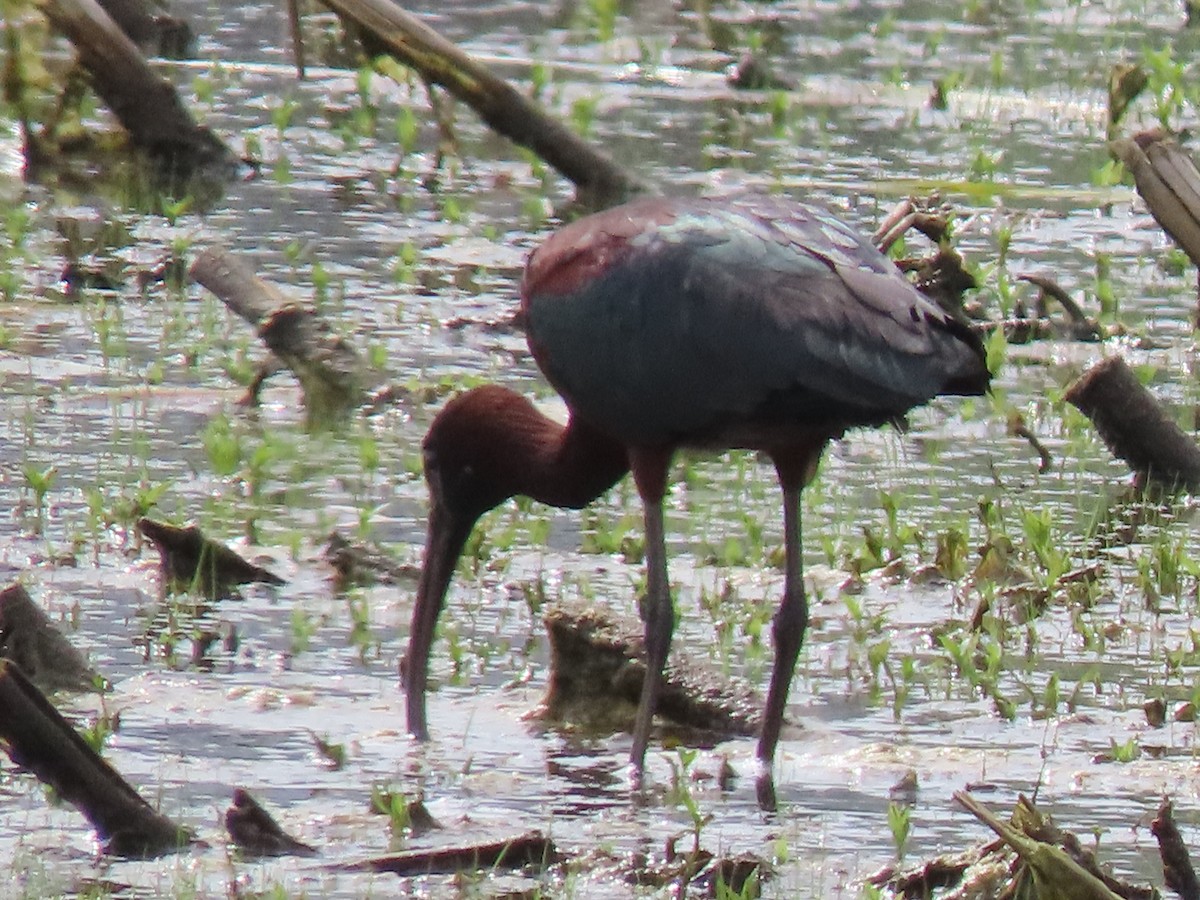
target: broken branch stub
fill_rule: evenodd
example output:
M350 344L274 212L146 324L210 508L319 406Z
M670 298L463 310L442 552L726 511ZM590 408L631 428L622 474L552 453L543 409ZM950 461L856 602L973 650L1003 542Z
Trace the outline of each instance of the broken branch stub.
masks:
M1139 381L1121 357L1111 356L1097 363L1070 386L1064 396L1090 419L1112 454L1125 461L1136 474L1139 482L1152 481L1169 489L1183 488L1194 490L1200 488L1200 448L1167 414L1154 397Z
M333 330L316 311L292 302L275 286L257 277L249 265L231 252L219 247L210 247L198 254L190 269L190 277L214 294L234 312L256 328L265 345L292 371L302 386L308 427L324 426L341 420L365 400L366 385L377 385L381 379L363 362L353 347Z
M1133 175L1137 191L1141 195L1154 218L1185 252L1194 264L1200 265L1200 174L1191 158L1181 146L1158 128L1110 143L1111 151Z
M573 721L594 728L628 728L639 701L646 670L643 629L637 621L588 604L557 604L549 608L543 618L551 646L551 671L540 713L545 719ZM656 713L682 727L718 734L756 735L761 728L761 703L750 686L725 678L701 661L675 654L669 659Z
M40 689L48 691L61 690L84 691L102 688L105 682L88 664L83 654L74 647L30 596L19 582L0 590L0 655L13 661Z
M223 544L205 537L197 525L181 527L143 517L137 523L138 530L154 544L159 553L164 593L196 591L210 601L234 597L236 585L257 582L277 586L285 584L285 580L266 569L249 562Z

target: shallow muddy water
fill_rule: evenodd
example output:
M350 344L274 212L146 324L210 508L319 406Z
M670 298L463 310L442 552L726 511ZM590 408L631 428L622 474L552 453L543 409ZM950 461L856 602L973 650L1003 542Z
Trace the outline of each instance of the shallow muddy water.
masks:
M316 66L298 83L289 62L285 17L274 5L184 2L175 7L202 36L199 61L163 66L207 124L264 161L262 178L236 183L204 211L146 215L99 181L22 184L14 125L6 129L4 195L27 223L2 239L10 295L0 313L0 580L20 578L115 686L102 705L121 716L104 754L151 802L217 845L150 863L97 860L92 834L76 810L50 805L35 779L0 763L0 854L20 876L3 889L19 897L75 893L94 881L123 896L214 895L279 887L285 896L498 895L540 886L515 875L407 880L336 872L331 865L405 847L488 839L540 828L583 863L539 884L547 896L606 897L669 893L626 883L635 855L658 856L691 822L671 783L679 752L652 744L649 800L633 803L623 771L630 739L542 729L525 718L545 689L548 657L536 603L581 597L631 612L641 569L616 552L622 528L640 535L640 508L628 483L582 514L509 503L487 518L478 555L459 572L435 649L428 747L407 738L395 665L405 643L416 580L336 594L321 547L331 529L380 542L402 563L419 564L425 512L419 441L445 395L480 380L501 381L555 404L516 331L506 328L524 255L551 229L571 190L457 109L458 152L435 172L436 135L422 88ZM742 43L763 39L793 92L733 92L723 74L735 55L712 49L698 14L685 4L632 3L609 19L606 4L423 3L408 8L521 84L543 79L542 99L631 167L675 192L781 191L827 205L868 233L897 198L938 188L958 212L957 243L984 278L981 300L999 316L998 248L1009 235L1005 274L1048 273L1095 312L1098 271L1106 270L1127 338L1010 347L991 400L938 402L913 414L908 432L857 433L831 448L805 503L805 547L815 606L777 767L780 814L764 818L754 801L752 740L733 740L700 752L687 782L706 815L701 841L710 851L755 853L775 862L766 897L859 897L862 879L897 857L886 815L892 786L913 771L917 781L906 860L962 848L986 835L950 796L971 783L998 809L1024 791L1081 836L1097 833L1101 857L1123 875L1161 881L1147 824L1162 794L1172 795L1189 841L1198 804L1192 724L1150 728L1141 707L1147 699L1187 700L1197 688L1195 514L1184 499L1113 549L1095 537L1098 523L1139 513L1122 499L1128 476L1061 393L1093 360L1118 352L1150 373L1155 393L1182 412L1194 401L1193 270L1166 265L1170 247L1129 186L1098 186L1109 65L1169 46L1189 58L1178 3L1028 3L936 4L739 3L711 11ZM667 518L681 647L761 683L770 667L767 623L781 588L779 499L769 469L745 454L680 462ZM133 273L213 243L226 243L285 291L310 299L414 398L329 436L305 433L298 389L286 374L273 377L255 414L237 406L247 369L263 354L249 328L198 286L139 288ZM985 588L907 577L933 561L939 535L961 531L972 569L989 532L1011 536L1021 566L1039 576L1029 520L1040 517L1069 568L1102 562L1103 577L1084 595L1059 590L1028 627L1002 604L979 649L994 654L994 690L973 685L935 634L958 641ZM129 509L158 487L154 517L198 524L288 580L200 612L160 602L156 553L134 540ZM249 789L293 835L322 847L318 859L232 863L221 847L221 816L236 785ZM404 842L368 809L372 786L423 794L444 831ZM71 254L127 272L121 287L63 296L59 275ZM849 569L866 557L864 527L904 562L843 591ZM1008 411L1019 411L1055 457L1044 475L1029 444L1006 431ZM238 636L195 662L192 636L205 629ZM101 712L98 699L59 697L60 707L82 723ZM324 765L314 737L345 746L343 767ZM954 84L945 111L928 104L934 78ZM1143 753L1130 763L1096 761L1131 740ZM740 776L724 791L712 780L725 756ZM1128 128L1152 122L1151 99L1141 98ZM29 478L55 467L40 505ZM1181 563L1175 582L1163 575L1163 553ZM1194 127L1195 109L1185 105L1172 124Z

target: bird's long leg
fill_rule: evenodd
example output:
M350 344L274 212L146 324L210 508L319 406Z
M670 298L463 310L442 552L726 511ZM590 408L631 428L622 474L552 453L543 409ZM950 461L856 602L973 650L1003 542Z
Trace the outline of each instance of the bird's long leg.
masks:
M646 671L635 724L630 759L636 781L640 784L649 735L674 628L674 610L670 595L666 555L663 504L671 455L670 450L657 449L651 450L629 450L631 469L644 506L645 526L645 551L647 588L641 611L644 626L646 653Z
M777 808L773 776L773 763L791 683L808 623L808 605L803 584L800 497L802 488L812 477L823 443L812 455L802 459L801 465L790 465L778 456L775 460L783 495L785 563L785 583L783 599L774 619L772 631L775 651L775 660L765 707L762 730L756 754L759 768L756 784L757 796L761 809L772 812Z

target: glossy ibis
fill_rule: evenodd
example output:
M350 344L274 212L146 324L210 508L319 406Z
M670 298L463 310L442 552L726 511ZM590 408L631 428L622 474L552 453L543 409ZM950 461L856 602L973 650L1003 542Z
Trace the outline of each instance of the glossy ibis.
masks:
M565 400L571 414L565 427L545 417L521 396L498 386L479 387L450 401L433 422L422 447L430 497L428 538L405 664L408 730L427 739L425 698L428 658L438 616L457 560L478 517L515 494L571 509L589 504L631 469L644 506L647 591L642 607L648 667L633 735L631 761L639 779L674 623L664 542L663 504L672 456L679 448L760 450L772 459L782 487L786 565L783 600L773 623L775 658L758 749L758 800L768 810L775 806L772 765L793 673L808 621L801 566L800 491L812 478L825 445L852 427L888 424L938 394L981 395L990 381L981 344L973 332L921 295L871 243L825 212L785 199L747 195L732 199L643 199L580 219L555 233L528 258L522 286L522 307L530 349L540 369Z

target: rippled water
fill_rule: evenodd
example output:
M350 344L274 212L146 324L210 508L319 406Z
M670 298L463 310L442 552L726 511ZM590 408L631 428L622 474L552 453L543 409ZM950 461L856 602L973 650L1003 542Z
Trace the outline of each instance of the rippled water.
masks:
M543 731L522 719L545 689L547 649L525 596L587 597L630 611L641 570L615 555L578 553L582 536L641 513L627 484L584 515L509 505L486 519L485 565L458 578L435 653L430 747L405 737L395 666L406 636L414 584L335 594L320 549L328 530L368 530L405 562L419 562L425 517L418 444L439 402L410 402L332 436L306 435L296 385L276 375L254 416L235 405L242 391L230 376L262 354L250 330L201 289L125 286L64 298L57 279L73 245L100 261L150 269L171 252L221 242L252 260L260 275L306 299L325 272L324 312L362 348L377 348L391 379L415 387L491 378L546 397L519 333L488 326L512 313L519 266L571 194L458 108L454 125L461 152L434 174L436 138L421 88L370 80L376 132L345 139L338 123L363 108L355 73L317 67L298 83L288 60L285 17L272 5L182 3L177 8L202 36L200 61L166 67L207 124L265 160L263 178L234 184L218 203L174 220L139 213L103 184L21 184L11 142L4 193L32 219L15 295L0 306L0 576L21 579L116 685L105 705L122 713L105 753L162 810L216 841L233 786L247 787L297 836L324 848L318 860L231 864L218 848L151 863L96 862L91 834L75 810L51 806L31 777L0 767L0 843L31 895L76 892L82 879L108 879L127 895L224 894L229 883L319 895L501 893L530 883L491 875L474 887L334 872L328 865L393 848L384 819L367 813L372 784L424 792L449 841L481 839L538 827L597 866L546 888L553 896L626 897L627 856L657 853L690 822L670 798L631 804L622 771L629 740ZM725 754L743 776L729 792L696 782L707 848L780 858L768 896L857 897L859 880L896 856L886 819L890 787L912 768L919 780L909 860L984 836L949 797L968 782L990 782L996 807L1033 790L1064 826L1100 834L1101 855L1123 873L1155 874L1146 816L1168 792L1186 823L1196 802L1192 725L1147 729L1143 700L1188 695L1195 681L1194 654L1168 673L1165 651L1191 648L1196 577L1187 573L1183 598L1148 612L1136 574L1147 543L1114 553L1090 609L1057 597L1026 639L1005 645L1004 690L1018 709L1010 722L957 675L930 633L971 616L976 591L868 576L857 623L838 587L867 523L884 534L883 491L924 538L906 549L910 568L932 559L934 535L955 526L981 545L980 501L1004 508L1008 530L1019 537L1023 509L1044 510L1078 561L1092 544L1088 530L1120 496L1127 477L1060 394L1094 358L1117 351L1159 368L1153 386L1172 404L1192 402L1194 275L1161 266L1168 244L1128 188L1092 186L1104 158L1104 88L1110 63L1173 43L1184 60L1192 44L1176 4L1029 2L969 4L969 14L934 3L741 3L713 9L717 22L765 35L777 73L797 86L788 94L733 93L723 75L734 56L714 50L691 6L629 3L602 40L604 4L414 3L410 9L515 80L529 82L534 59L550 71L542 99L559 115L592 104L591 135L625 164L675 191L781 190L829 205L866 232L907 192L940 186L959 212L959 245L988 274L1002 228L1011 228L1008 273L1045 272L1093 306L1098 254L1108 262L1123 322L1146 341L1012 348L994 402L940 402L913 415L909 434L864 433L832 448L806 501L805 547L817 597L777 770L782 813L765 820L754 803L752 741L731 741L698 757L697 770L712 774ZM764 560L780 541L777 493L767 469L738 454L691 463L670 501L672 572L682 620L677 643L760 679L770 654L745 634L746 622L768 618L782 579ZM195 667L184 620L173 657L163 634L155 555L97 516L150 485L166 485L154 515L197 522L289 579L207 612L199 624L238 632L239 646ZM887 638L892 666L911 655L916 676L898 717L892 680L872 680L867 648ZM1004 404L1021 411L1056 458L1044 476L1028 444L1005 433ZM240 439L243 460L232 475L218 472L204 444L217 432ZM1167 752L1120 766L1092 758L1131 737ZM742 565L713 565L714 549L745 539L750 525L764 531ZM24 471L56 467L41 529ZM1192 543L1191 508L1140 538ZM1048 717L1033 714L1052 674L1076 704ZM328 770L314 751L313 734L347 746L346 767ZM654 745L648 763L654 784L668 785L677 754ZM728 591L722 645L699 598ZM393 125L410 109L416 118L416 146L403 153ZM927 103L933 79L959 79L943 112ZM1102 653L1083 649L1077 621L1107 631ZM364 610L371 638L355 644L351 608ZM96 700L63 699L72 715L94 715ZM282 132L272 119L285 99L297 109Z

